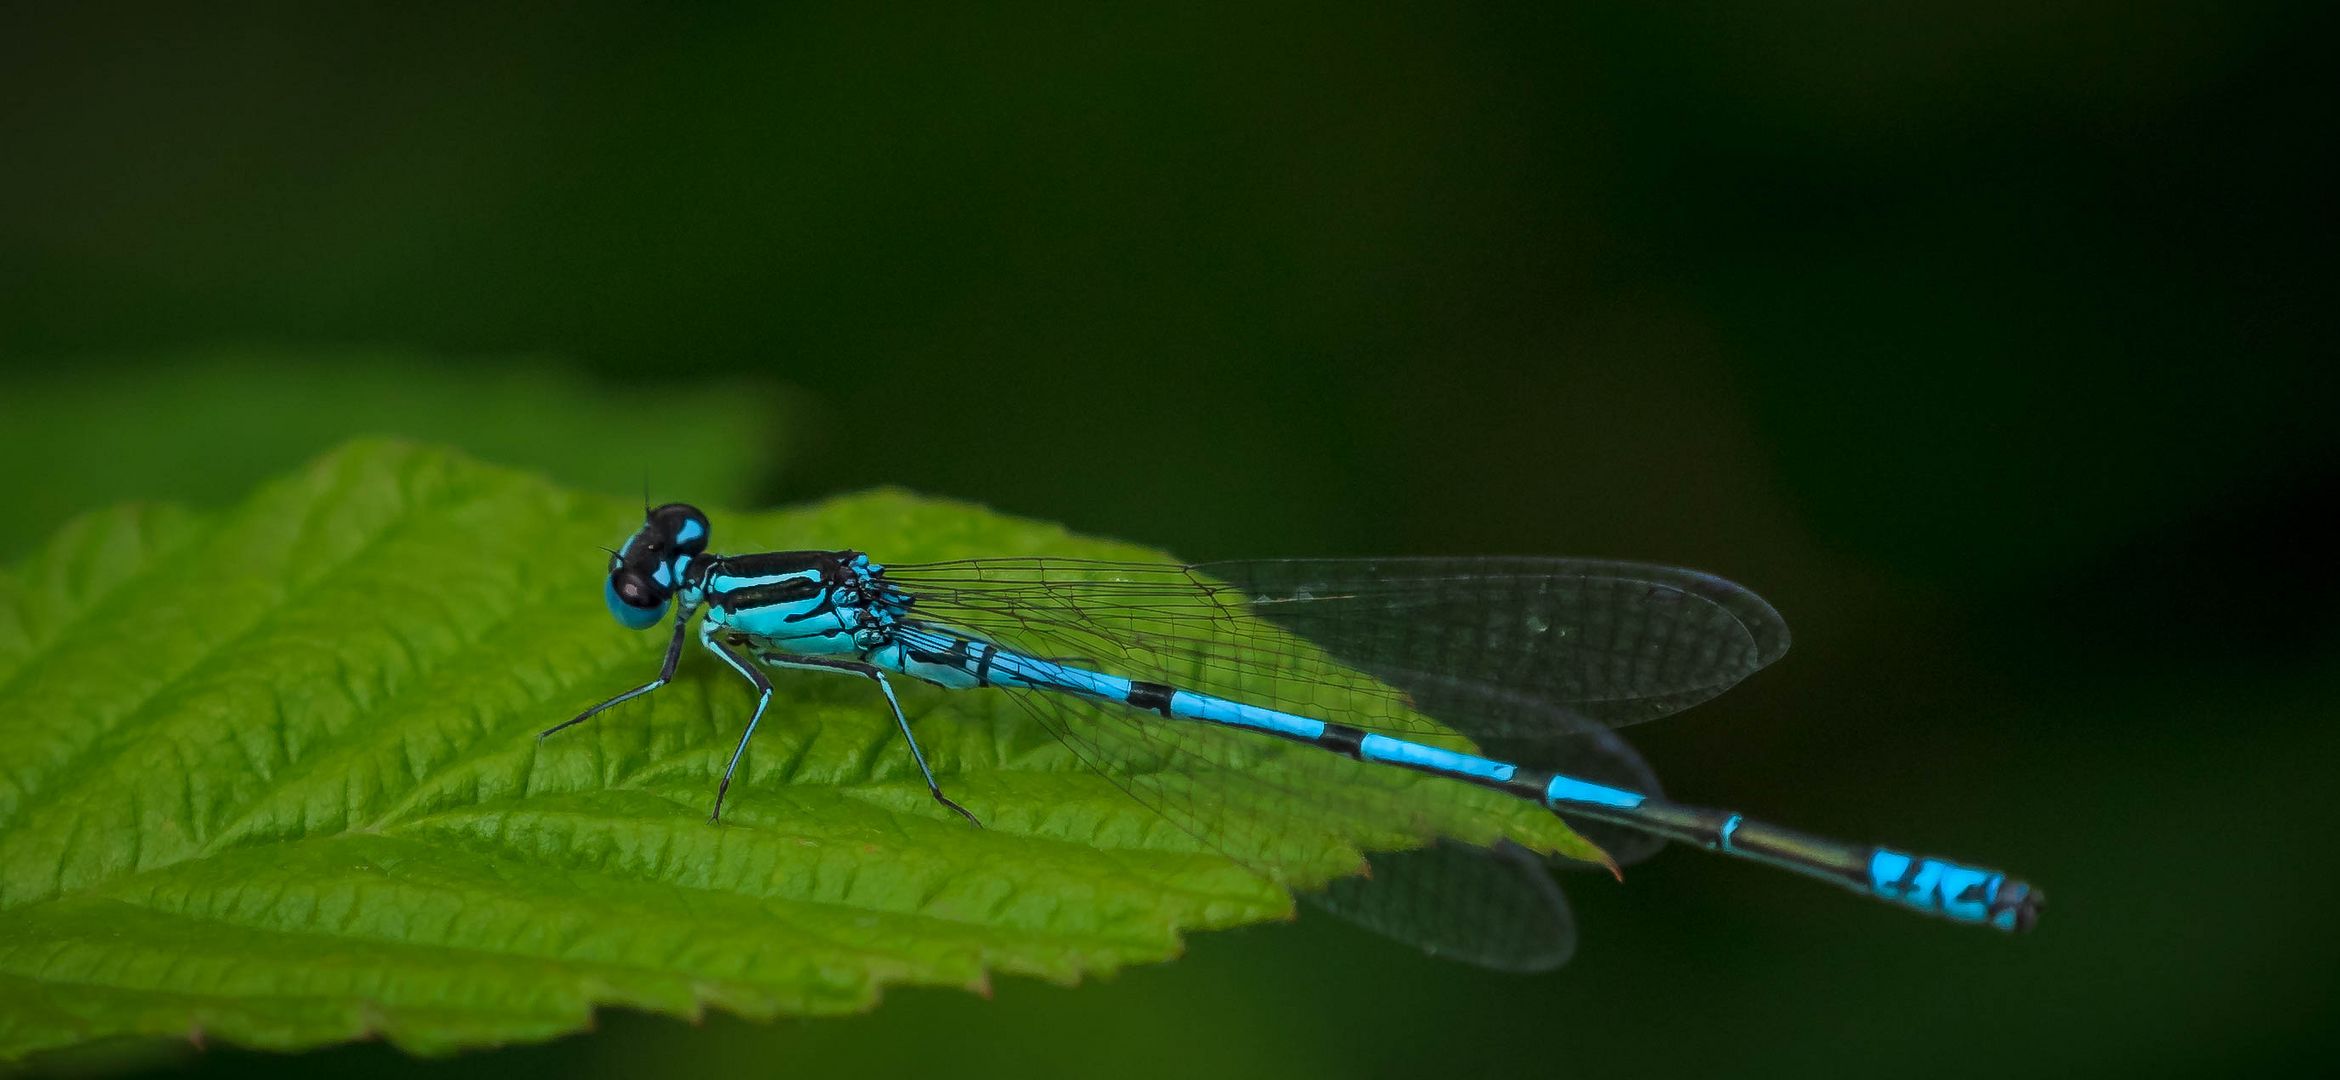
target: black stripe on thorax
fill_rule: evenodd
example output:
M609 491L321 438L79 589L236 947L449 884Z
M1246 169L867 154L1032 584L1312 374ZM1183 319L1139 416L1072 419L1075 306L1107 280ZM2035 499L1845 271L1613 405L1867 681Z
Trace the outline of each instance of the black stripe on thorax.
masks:
M792 604L821 595L827 587L816 579L798 577L767 584L751 586L711 595L710 601L730 611L750 610L761 607Z

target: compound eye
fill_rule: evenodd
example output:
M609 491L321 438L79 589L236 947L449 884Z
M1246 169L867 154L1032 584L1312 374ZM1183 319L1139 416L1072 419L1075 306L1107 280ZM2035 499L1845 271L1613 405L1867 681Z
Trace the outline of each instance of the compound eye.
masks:
M664 603L667 598L667 590L661 587L653 580L631 571L623 571L612 575L612 588L624 603L637 607L654 607Z
M656 625L665 616L670 593L636 574L621 570L612 574L605 585L605 601L613 616L629 628L640 630Z

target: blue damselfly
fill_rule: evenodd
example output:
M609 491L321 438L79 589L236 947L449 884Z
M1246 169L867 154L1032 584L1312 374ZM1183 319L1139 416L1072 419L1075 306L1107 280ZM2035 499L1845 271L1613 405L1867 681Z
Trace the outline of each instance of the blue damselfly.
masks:
M1679 568L1611 561L1523 558L1246 561L1181 566L1017 557L887 567L854 550L709 555L709 522L696 507L657 507L612 558L604 595L623 624L645 630L673 613L676 624L657 677L543 733L547 735L661 687L674 676L694 614L700 643L756 687L756 703L716 792L713 820L773 693L765 668L825 671L870 679L885 701L936 804L976 823L938 784L888 676L901 675L948 689L1005 691L1094 769L1205 842L1240 820L1270 828L1282 797L1325 799L1323 784L1283 786L1276 772L1343 760L1442 777L1531 801L1554 811L1620 863L1644 857L1671 840L1786 869L1929 914L2009 931L2030 928L2043 898L2032 886L1999 872L1897 850L1830 840L1720 810L1673 803L1614 728L1669 715L1715 696L1782 655L1790 638L1778 612L1751 591L1723 579ZM1373 857L1371 878L1339 879L1311 899L1355 922L1441 955L1496 968L1538 970L1564 962L1575 941L1570 913L1543 862L1519 846L1438 842ZM1234 783L1224 755L1197 751L1193 740L1229 737L1283 750Z

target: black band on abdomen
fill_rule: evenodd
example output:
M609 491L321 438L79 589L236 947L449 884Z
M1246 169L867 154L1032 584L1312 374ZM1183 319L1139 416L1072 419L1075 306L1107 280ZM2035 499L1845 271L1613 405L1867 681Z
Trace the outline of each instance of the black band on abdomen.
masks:
M1175 689L1165 684L1140 681L1132 681L1127 702L1132 707L1158 713L1166 718L1171 716L1171 699Z
M1326 724L1322 733L1315 741L1315 745L1362 761L1362 741L1367 733L1359 728L1336 724Z

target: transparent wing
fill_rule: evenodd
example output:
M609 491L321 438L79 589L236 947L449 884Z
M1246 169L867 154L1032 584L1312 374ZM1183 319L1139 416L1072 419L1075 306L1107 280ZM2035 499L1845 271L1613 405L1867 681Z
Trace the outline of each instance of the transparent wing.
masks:
M1714 575L1673 567L1614 560L1512 559L1277 560L1210 564L1196 569L1243 591L1255 611L1407 693L1417 710L1473 738L1486 753L1653 795L1663 795L1653 771L1612 728L1667 716L1710 699L1780 657L1791 637L1778 611L1752 591ZM1571 817L1569 824L1624 865L1660 851L1664 840L1609 824Z
M1367 875L1333 881L1321 892L1305 897L1310 903L1365 928L1414 945L1435 956L1497 970L1527 973L1547 971L1564 965L1574 952L1577 933L1567 903L1542 861L1528 850L1506 842L1483 848L1441 840L1424 848L1374 854Z
M1709 699L1776 659L1790 643L1784 620L1754 592L1715 576L1673 567L1598 560L1513 558L1487 559L1274 560L1178 565L1016 558L890 567L886 575L916 596L916 614L1032 653L1438 744L1460 746L1456 732L1492 755L1657 795L1658 781L1635 751L1608 729L1667 715ZM1623 864L1649 856L1663 841L1602 823L1571 819L1569 823Z
M1679 568L1613 561L1523 558L1239 561L1181 566L1021 558L891 567L886 575L915 594L920 617L987 632L1014 632L1053 639L1073 657L1163 667L1199 667L1203 678L1321 681L1337 666L1365 672L1398 693L1383 695L1394 707L1338 719L1373 728L1418 711L1475 738L1536 740L1577 736L1589 722L1618 727L1666 716L1716 696L1784 654L1791 638L1778 612L1754 593L1719 577ZM1255 620L1264 619L1305 640L1304 647L1258 631Z

